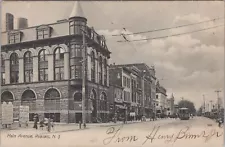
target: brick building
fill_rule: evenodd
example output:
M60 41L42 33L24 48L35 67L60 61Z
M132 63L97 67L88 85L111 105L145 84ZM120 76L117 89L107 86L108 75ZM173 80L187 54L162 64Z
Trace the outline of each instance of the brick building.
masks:
M167 107L166 108L167 104L167 98L166 89L157 82L156 87L156 102L157 100L156 107L156 113L159 115L163 114L166 115Z
M83 46L83 30L85 33L85 38L87 45L87 54L86 58L87 64L86 95L86 103L87 121L89 122L93 121L96 117L106 120L109 112L108 102L109 74L108 60L110 57L110 51L108 50L104 36L97 34L93 27L88 27L87 22L80 4L77 2L74 7L69 19L61 20L54 23L29 27L21 25L26 23L20 23L20 27L19 29L13 29L9 26L7 31L1 33L2 46L1 51L1 72L2 86L1 101L12 101L15 109L21 105L26 105L30 106L30 120L32 120L34 114L37 113L41 117L54 117L55 121L60 122L67 122L71 123L80 121L82 117L81 109L82 93L81 95L82 85L82 66L83 58L82 54ZM15 110L15 118L18 117L17 110ZM12 16L10 16L10 22L11 20Z
M156 79L155 77L155 73L154 69L147 66L146 64L142 63L138 63L136 64L131 64L115 65L111 65L110 68L110 84L118 85L124 87L123 91L124 103L126 103L127 110L127 114L136 115L134 116L140 115L144 115L148 117L150 117L153 112L154 108L155 94L156 90L155 83ZM126 98L129 93L129 102Z
M174 110L174 106L175 104L174 103L175 99L172 93L171 95L168 99L167 97L167 106L166 104L167 115L173 115L175 111Z

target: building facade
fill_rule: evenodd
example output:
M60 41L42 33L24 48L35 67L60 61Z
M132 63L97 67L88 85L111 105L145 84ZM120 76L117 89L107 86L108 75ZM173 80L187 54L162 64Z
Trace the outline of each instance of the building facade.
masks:
M157 100L156 107L156 113L159 115L166 115L167 107L166 108L167 104L166 105L167 101L167 98L166 89L157 82L156 85L156 102Z
M131 64L115 65L111 65L110 68L110 77L114 77L109 79L111 84L115 84L117 82L121 85L123 86L124 96L124 102L127 103L127 112L129 116L133 116L135 117L143 115L147 117L149 117L153 114L154 106L156 91L155 81L156 81L154 69L147 66L146 64L142 63L139 63L135 64ZM128 92L130 96L129 101L127 101L127 94ZM121 76L122 78L120 79L117 78Z
M175 113L174 108L174 98L173 93L170 98L167 98L167 104L166 108L167 112L166 112L168 116L171 115L173 115Z
M82 115L82 76L84 72L86 74L85 99L87 118L87 122L92 122L96 118L101 118L102 121L107 119L109 112L108 96L109 82L109 71L108 60L110 57L110 51L108 50L104 36L97 34L93 27L88 27L87 22L80 4L77 1L71 14L68 19L55 22L56 23L4 31L1 34L2 43L1 54L1 72L2 86L1 101L12 101L15 108L21 105L29 106L30 114L30 120L32 120L34 114L37 113L41 117L52 117L57 122L67 122L72 123L81 121ZM86 61L87 65L86 71L82 72L82 63ZM86 56L81 55L84 48L84 42L86 47ZM15 117L18 117L17 111L15 109Z

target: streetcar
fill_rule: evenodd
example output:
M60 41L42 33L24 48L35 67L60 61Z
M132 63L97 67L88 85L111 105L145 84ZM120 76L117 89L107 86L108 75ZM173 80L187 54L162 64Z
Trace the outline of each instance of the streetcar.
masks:
M189 120L190 119L190 115L189 110L188 108L179 108L179 113L178 113L180 120Z

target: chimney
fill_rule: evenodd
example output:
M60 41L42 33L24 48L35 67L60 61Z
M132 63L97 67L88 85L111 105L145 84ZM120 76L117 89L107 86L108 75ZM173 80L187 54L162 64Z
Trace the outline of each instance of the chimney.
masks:
M28 27L28 19L24 18L20 17L22 18L18 18L18 29L23 29Z
M14 29L14 16L10 13L6 13L6 31L9 31Z

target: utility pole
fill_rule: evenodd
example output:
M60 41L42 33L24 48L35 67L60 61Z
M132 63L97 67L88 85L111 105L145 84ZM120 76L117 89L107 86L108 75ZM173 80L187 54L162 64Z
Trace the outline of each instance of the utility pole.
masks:
M219 99L219 93L222 91L219 90L214 91L217 93L217 100L218 110L218 112L220 108Z
M87 59L87 55L86 42L85 30L81 30L82 32L83 43L82 56L83 57L82 60L83 60L82 63L82 113L83 127L86 128L86 104L85 106L86 102L86 76L87 72L86 69L87 71L86 67L87 61L86 63Z
M210 105L211 109L211 113L213 109L212 104L212 102L214 101L210 100L211 106Z
M204 114L206 109L205 102L205 95L203 93L203 104Z

